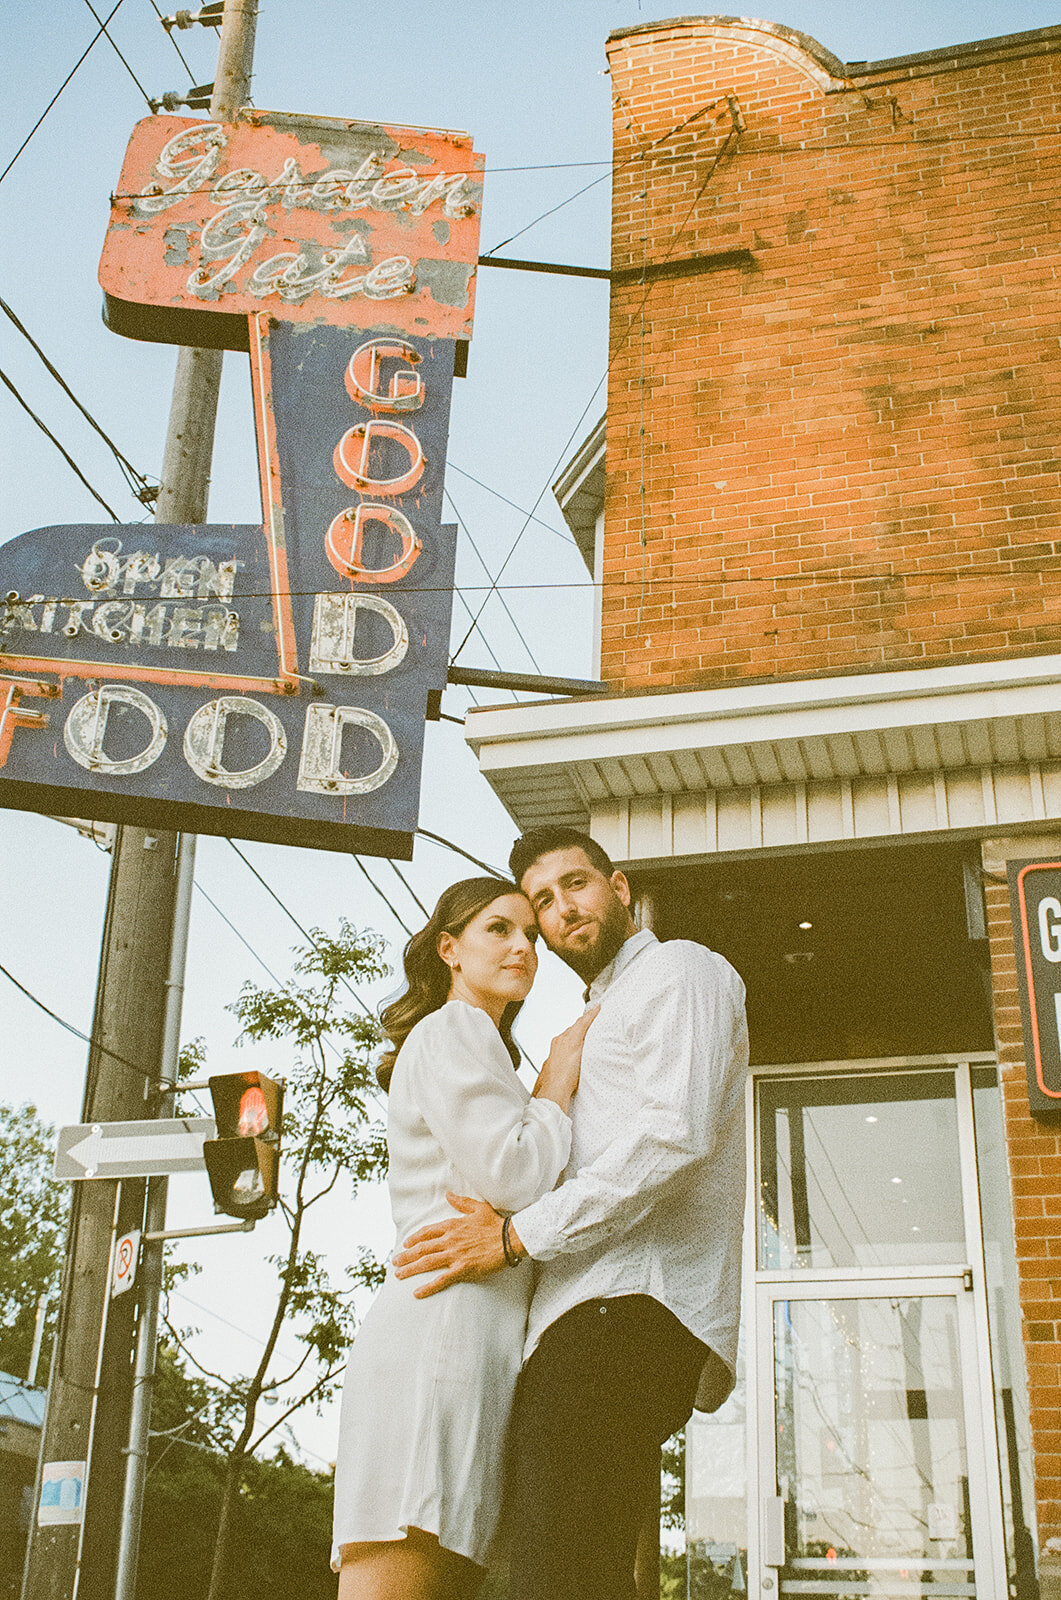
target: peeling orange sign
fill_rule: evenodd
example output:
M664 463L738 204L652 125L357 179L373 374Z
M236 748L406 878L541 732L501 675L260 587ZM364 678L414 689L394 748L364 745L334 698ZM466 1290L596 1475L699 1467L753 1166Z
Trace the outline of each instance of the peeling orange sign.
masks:
M422 338L469 339L472 325L483 163L467 134L244 109L233 124L156 115L137 124L127 150L100 266L108 326L130 337L246 350L248 316L266 311L286 322L324 323Z

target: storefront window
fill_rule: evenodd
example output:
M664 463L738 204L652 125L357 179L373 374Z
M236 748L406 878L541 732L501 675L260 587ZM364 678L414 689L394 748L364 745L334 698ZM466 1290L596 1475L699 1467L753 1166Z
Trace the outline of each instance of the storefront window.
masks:
M954 1079L952 1072L925 1072L760 1080L758 1088L759 1138L759 1265L762 1270L889 1268L965 1261L965 1247Z

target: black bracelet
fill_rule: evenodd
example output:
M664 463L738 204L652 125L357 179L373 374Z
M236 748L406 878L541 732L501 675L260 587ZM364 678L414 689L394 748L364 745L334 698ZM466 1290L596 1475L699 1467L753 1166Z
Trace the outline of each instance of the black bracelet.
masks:
M505 1259L508 1266L513 1268L519 1265L521 1258L516 1253L511 1243L510 1236L511 1216L506 1216L503 1221L502 1232L502 1242Z

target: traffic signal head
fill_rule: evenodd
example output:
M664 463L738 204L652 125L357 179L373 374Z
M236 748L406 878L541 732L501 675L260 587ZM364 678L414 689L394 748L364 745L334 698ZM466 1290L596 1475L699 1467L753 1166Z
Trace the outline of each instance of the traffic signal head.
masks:
M255 1071L211 1076L209 1082L214 1108L217 1137L204 1143L203 1154L217 1211L243 1219L261 1219L277 1202L283 1099L283 1084Z

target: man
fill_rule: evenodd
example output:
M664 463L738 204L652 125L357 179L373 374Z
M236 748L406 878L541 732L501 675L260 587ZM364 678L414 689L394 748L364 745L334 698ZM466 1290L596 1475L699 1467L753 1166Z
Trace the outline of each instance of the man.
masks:
M540 1263L514 1423L511 1600L631 1600L638 1524L663 1441L689 1419L704 1363L735 1367L745 1178L744 1117L747 1042L741 978L721 956L689 941L665 942L634 925L629 884L594 840L574 829L552 826L532 830L514 845L509 868L529 898L546 944L587 982L586 1000L601 1007L584 1040L579 1089L572 1106L573 1150L562 1186L506 1221L481 1201L450 1197L461 1216L415 1233L394 1259L398 1277L439 1272L418 1294L436 1293L454 1282L489 1275L528 1256Z

